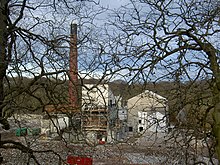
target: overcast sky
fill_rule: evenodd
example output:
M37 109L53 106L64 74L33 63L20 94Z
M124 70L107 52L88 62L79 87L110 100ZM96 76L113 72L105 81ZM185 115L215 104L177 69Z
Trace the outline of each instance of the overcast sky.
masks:
M128 0L100 0L100 4L104 6L105 7L109 7L111 9L118 8L123 5L124 5L130 1Z

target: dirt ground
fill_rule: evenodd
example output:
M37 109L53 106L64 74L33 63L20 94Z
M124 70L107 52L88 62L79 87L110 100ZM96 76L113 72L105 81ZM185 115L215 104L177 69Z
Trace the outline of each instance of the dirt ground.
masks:
M119 143L91 146L84 144L76 144L68 142L64 139L56 140L42 136L27 136L17 137L15 134L15 130L13 127L10 131L1 131L1 140L13 140L21 143L27 146L36 151L34 154L39 163L43 165L62 165L66 164L67 157L68 155L84 157L91 157L93 160L93 165L113 165L111 164L120 165L135 165L139 164L146 165L173 165L171 164L179 165L177 164L184 165L183 161L187 160L187 164L192 164L198 161L203 161L207 164L211 163L210 162L208 156L209 154L207 149L203 146L195 146L197 147L184 144L184 142L181 137L167 141L170 138L168 134L156 134L153 137L152 134L147 134L139 138L134 138L128 139L123 143ZM27 165L29 161L31 165L35 165L33 159L30 159L29 154L13 149L0 149L0 151L4 159L3 165ZM39 123L36 122L34 126Z
M128 164L153 164L161 162L153 159L153 155L157 154L157 156L164 152L168 152L165 149L148 147L143 146L129 145L125 143L123 144L108 144L104 145L90 146L82 144L74 144L68 143L64 141L56 141L49 139L44 139L41 137L36 137L36 138L28 136L24 137L18 137L11 133L2 133L2 140L9 140L7 139L14 140L20 142L25 145L30 145L30 148L38 151L35 155L41 164L46 165L51 163L54 165L59 164L59 159L58 154L62 160L61 163L65 164L67 156L69 155L85 157L91 157L93 160L93 165L97 165ZM14 164L21 165L27 164L29 160L27 153L23 153L17 150L13 149L9 149L5 150L1 149L1 152L4 159L4 165L10 165ZM47 151L53 150L53 152L39 152L42 151ZM30 164L35 164L32 159ZM147 156L152 156L152 157L147 158ZM157 151L163 151L164 151L160 153Z

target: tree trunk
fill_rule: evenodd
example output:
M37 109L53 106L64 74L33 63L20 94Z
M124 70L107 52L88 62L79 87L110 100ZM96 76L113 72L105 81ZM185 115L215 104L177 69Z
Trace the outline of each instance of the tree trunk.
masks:
M219 161L220 163L220 70L218 62L215 48L209 43L204 45L204 50L207 54L209 58L211 70L212 70L213 74L214 81L213 82L213 90L212 88L213 94L213 99L214 107L213 118L214 120L213 131L215 138L216 142L215 146L215 150Z
M6 54L7 36L7 14L6 16L7 10L7 0L1 0L0 3L0 124L3 125L3 128L8 129L9 129L9 126L7 120L3 119L2 113L4 97L4 78L6 74L7 65L5 60L6 58ZM3 158L0 152L0 164L3 162ZM1 143L1 132L0 134L0 145Z
M2 113L4 97L4 79L6 74L7 64L8 66L7 57L6 53L7 54L6 50L7 44L7 8L7 0L1 0L0 5L0 124L2 124L4 129L9 129L9 126L6 119L3 118Z
M216 103L215 107L214 108L213 116L214 120L214 127L213 125L214 132L213 130L215 138L216 142L215 147L216 153L219 161L220 163L220 98L219 100L220 96L220 95L217 96L216 94L215 98L217 101L217 97L218 97L219 103Z

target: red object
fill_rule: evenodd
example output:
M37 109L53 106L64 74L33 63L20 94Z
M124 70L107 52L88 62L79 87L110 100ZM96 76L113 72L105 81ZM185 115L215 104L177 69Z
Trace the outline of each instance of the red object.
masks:
M99 143L100 145L104 145L105 143L105 141L100 140Z
M92 165L93 159L88 157L82 157L70 156L70 154L67 158L67 163L70 165Z

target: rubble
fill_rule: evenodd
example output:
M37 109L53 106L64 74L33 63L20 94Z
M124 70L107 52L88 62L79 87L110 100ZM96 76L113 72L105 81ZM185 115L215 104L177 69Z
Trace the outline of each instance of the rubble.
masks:
M164 134L153 134L157 136L144 136L137 138L129 139L123 143L118 143L110 144L108 143L100 145L92 145L86 144L86 141L82 141L81 143L74 143L67 138L51 138L45 135L32 136L28 135L24 136L16 136L15 131L19 126L24 127L38 127L40 122L40 118L35 116L36 117L29 121L33 121L32 123L28 123L28 118L23 119L16 123L12 118L10 122L12 126L10 131L0 130L2 135L2 140L13 140L17 142L21 142L25 146L35 151L34 155L39 163L43 165L62 165L66 164L67 155L92 157L93 161L93 165L100 165L123 164L168 164L181 163L184 154L178 146L179 145L174 145L174 141L165 142ZM37 163L31 158L29 153L23 153L17 149L5 149L1 148L0 151L3 157L3 165L20 165L29 164L34 165ZM201 155L196 159L209 163L209 159Z

